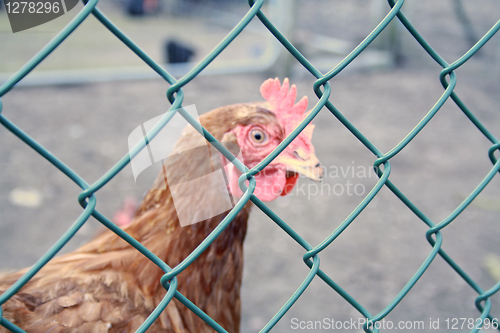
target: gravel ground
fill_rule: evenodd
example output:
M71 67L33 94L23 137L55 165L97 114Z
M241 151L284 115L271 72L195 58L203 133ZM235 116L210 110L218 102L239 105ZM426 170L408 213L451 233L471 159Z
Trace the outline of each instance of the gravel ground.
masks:
M3 97L3 114L92 184L128 152L127 137L138 125L166 111L169 105L164 95L169 84L159 80L134 80L58 86L17 87ZM430 253L431 248L425 238L426 227L388 188L383 188L376 198L344 233L321 254L321 269L373 314L382 311L400 291ZM18 269L33 264L60 236L82 212L77 200L79 188L12 134L0 127L0 271ZM491 144L452 102L448 101L441 110L412 142L392 160L391 181L435 223L445 219L479 183L492 167L486 152ZM385 153L397 145L434 105L443 92L439 79L440 68L430 60L406 34L402 33L397 67L346 71L332 80L331 101L368 139ZM316 128L313 140L318 157L327 170L323 184L302 180L291 194L268 205L312 245L317 245L338 227L377 182L371 168L376 158L325 108L314 121ZM303 250L259 210L254 209L246 242L242 333L259 331L293 293L309 272L302 260ZM477 200L443 231L443 248L485 291L499 281L500 245L497 232L500 207L499 179L494 179ZM446 328L446 319L478 317L474 305L475 293L451 267L438 257L412 290L386 319L393 321L423 321L426 332L431 330L429 321L441 320L439 327L432 332L457 332ZM330 54L307 47L307 38L319 34L357 44L374 28L372 2L364 0L348 1L298 0L297 40L308 57L321 63ZM498 61L498 35L479 54L457 71L458 81L456 92L493 135L500 136ZM98 34L97 20L91 20L41 65L46 69L94 68L97 60L108 66L131 66L139 64L119 43L106 41L112 35ZM451 1L424 1L417 3L408 0L408 15L425 38L450 63L466 51L468 46L463 27L458 23ZM200 114L222 105L260 99L258 87L275 72L258 73L197 77L184 88L186 105L195 104ZM357 320L361 315L334 291L319 279L315 280L272 332L307 331L331 331L324 327L320 329L293 329L298 321ZM127 19L108 4L109 15L157 60L161 60L160 42L171 28L200 49L197 59L226 32L221 24L205 28L207 37L177 27L162 16L140 21ZM31 41L50 38L51 32L9 34L4 13L0 17L0 72L13 72L40 47ZM128 197L140 198L148 186L135 183L131 168L126 168L97 193L97 210L110 217ZM492 1L483 1L480 6L467 3L465 7L477 35L483 35L500 16L500 8ZM291 79L298 87L299 95L309 95L310 108L318 101L312 90L313 78L294 64ZM89 221L62 251L69 251L84 243L99 230L98 222ZM176 17L176 24L188 24L194 31L206 27L193 14L185 17ZM235 46L223 54L228 59L235 59L255 48L251 45L249 51ZM494 317L500 317L500 297L492 297ZM157 28L164 23L169 26L161 34ZM99 57L91 48L104 48ZM251 43L255 37L241 37ZM86 29L94 34L89 38Z

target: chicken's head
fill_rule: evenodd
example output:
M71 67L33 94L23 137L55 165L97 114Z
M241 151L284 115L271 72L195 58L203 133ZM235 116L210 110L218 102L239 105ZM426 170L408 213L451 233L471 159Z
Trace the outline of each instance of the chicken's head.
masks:
M303 97L299 102L295 104L297 92L295 84L289 87L289 80L285 79L282 86L277 78L265 81L262 85L260 91L266 102L258 105L256 115L232 129L231 134L235 137L241 152L240 156L247 167L252 168L260 162L274 150L298 125L304 119L307 106L307 96ZM309 124L273 161L260 172L255 175L256 185L254 193L261 201L271 201L282 195L288 194L294 187L300 175L319 182L322 176L322 169L317 158L311 141L314 125ZM239 197L243 194L237 182L242 173L232 164L228 163L225 167L229 183L229 189L232 194Z

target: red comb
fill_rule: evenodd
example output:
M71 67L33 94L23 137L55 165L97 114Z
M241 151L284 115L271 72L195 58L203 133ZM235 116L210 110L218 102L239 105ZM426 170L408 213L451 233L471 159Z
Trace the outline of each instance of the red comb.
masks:
M287 136L303 118L308 102L307 96L305 96L295 104L297 89L293 84L289 90L289 79L285 77L282 87L278 78L266 80L260 87L260 91L262 95L268 102L271 106L272 110L276 115L280 122L284 126Z

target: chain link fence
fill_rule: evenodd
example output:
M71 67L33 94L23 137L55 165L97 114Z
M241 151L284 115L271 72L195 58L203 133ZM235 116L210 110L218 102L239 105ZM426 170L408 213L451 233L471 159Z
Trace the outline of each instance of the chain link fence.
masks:
M466 331L479 332L485 323L494 323L494 318L491 299L500 289L500 282L489 288L482 287L449 255L443 250L444 232L494 178L500 169L498 158L499 141L465 104L455 90L458 82L456 70L468 62L500 29L499 21L466 52L454 62L448 63L432 48L405 16L404 1L389 1L390 10L373 31L360 43L336 66L325 74L320 71L290 42L261 10L265 1L249 1L249 11L216 48L185 75L178 79L153 60L131 40L98 9L96 1L88 1L78 15L62 31L19 71L0 86L0 97L5 96L64 41L79 25L92 15L169 84L167 95L172 110L178 110L189 123L195 124L196 120L183 111L183 88L189 85L244 30L251 20L257 18L315 80L312 88L319 99L310 114L276 150L254 169L246 171L244 165L239 165L249 178L258 172L283 150L313 118L320 114L330 113L373 155L373 172L377 174L378 180L359 204L337 228L317 245L313 245L269 208L252 195L251 187L222 223L225 227L249 199L265 214L269 217L292 239L304 249L303 261L310 271L290 298L268 323L262 328L263 332L270 331L308 288L313 280L321 279L367 320L363 329L368 332L384 331L382 324L387 317L403 300L439 256L464 280L477 295L475 301L480 320ZM371 141L334 105L331 99L331 82L356 59L388 28L392 21L399 21L405 29L402 33L413 38L426 53L440 68L439 79L444 91L430 110L406 136L401 142L385 153ZM426 227L425 236L431 247L422 263L395 297L390 300L381 311L372 314L364 304L351 295L320 267L320 255L347 229L379 194L382 189L389 189ZM472 192L445 218L438 220L430 218L390 179L393 159L412 143L447 102L453 102L490 143L488 154L492 167ZM174 280L179 270L167 266L139 243L115 225L96 209L96 194L121 171L144 146L138 145L95 182L90 184L0 112L0 122L3 126L36 151L82 189L78 199L84 209L80 216L67 232L36 263L13 287L0 296L0 305L4 303L18 291L65 245L92 216L130 243L166 272L161 282L167 287L166 281ZM176 297L195 312L218 332L226 331L171 287L163 301L138 331L145 332L172 298ZM147 136L152 136L167 124L173 114L169 113ZM224 228L220 228L197 249L197 253L203 251ZM203 135L223 152L228 153L209 133L203 130ZM0 324L15 332L22 332L2 317ZM188 265L195 259L188 259L182 265Z

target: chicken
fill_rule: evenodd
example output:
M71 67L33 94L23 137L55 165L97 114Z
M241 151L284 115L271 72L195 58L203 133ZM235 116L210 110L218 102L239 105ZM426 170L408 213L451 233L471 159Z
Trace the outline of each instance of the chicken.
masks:
M2 305L4 318L28 332L135 332L167 293L159 281L164 272L139 252L110 230L73 252L54 258L17 293ZM199 136L207 146L207 142L193 127L187 126L151 190L146 194L132 221L123 229L170 266L175 267L199 245L230 211L225 211L197 223L180 226L177 210L187 205L196 206L195 213L217 207L216 198L205 194L211 184L191 190L191 195L173 200L171 186L224 169L227 176L226 186L217 190L230 193L233 204L244 194L237 183L242 173L213 148L208 159L196 149L188 149ZM304 97L296 105L296 86L289 87L288 78L281 85L278 79L269 79L262 84L261 93L266 101L255 103L231 105L216 109L201 116L199 121L216 139L240 150L235 152L250 169L264 158L304 119L308 99ZM240 290L243 266L243 243L247 228L247 222L252 203L249 201L228 226L196 260L177 276L179 291L229 332L239 332L240 318ZM297 181L299 174L317 181L322 177L322 171L311 141L313 125L308 125L296 139L262 171L255 175L256 185L255 194L260 200L271 201L290 192ZM174 298L147 332L192 333L214 332L206 323ZM22 276L24 270L0 278L0 294ZM0 332L6 332L5 328L0 327Z

